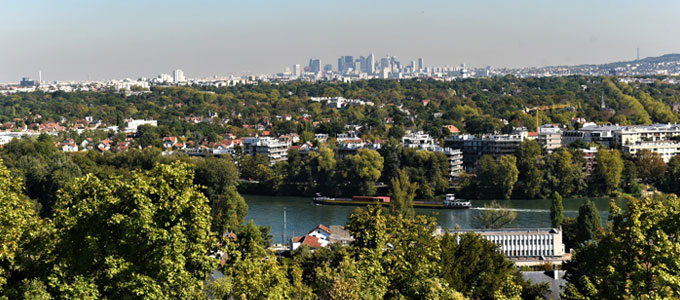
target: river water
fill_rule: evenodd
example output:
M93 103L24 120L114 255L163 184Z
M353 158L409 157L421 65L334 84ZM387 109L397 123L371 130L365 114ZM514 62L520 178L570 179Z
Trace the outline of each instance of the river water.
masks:
M243 195L249 207L246 221L252 220L259 226L271 226L271 233L274 238L274 242L282 241L284 208L286 212L286 238L304 235L319 224L330 225L344 225L350 213L358 207L352 206L340 206L318 205L312 204L312 197L291 197L248 195ZM517 212L517 219L511 227L522 228L540 228L550 227L550 210L551 200L500 200L499 203ZM438 225L444 228L453 228L457 225L463 229L474 228L474 217L484 210L483 205L492 202L488 200L472 200L473 208L453 210L441 209L416 209L416 214L435 215ZM564 217L576 217L578 213L578 208L586 199L564 199ZM604 223L608 220L609 198L591 198L595 203Z

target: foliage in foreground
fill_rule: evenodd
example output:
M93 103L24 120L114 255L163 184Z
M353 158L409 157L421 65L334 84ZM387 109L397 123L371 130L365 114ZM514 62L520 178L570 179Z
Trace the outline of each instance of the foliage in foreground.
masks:
M567 272L566 277L569 283L563 294L563 299L678 299L680 295L680 242L676 239L680 229L678 221L680 217L680 205L676 195L655 195L654 197L641 199L629 198L624 211L611 202L610 214L611 230L604 233L598 238L582 244L566 267Z

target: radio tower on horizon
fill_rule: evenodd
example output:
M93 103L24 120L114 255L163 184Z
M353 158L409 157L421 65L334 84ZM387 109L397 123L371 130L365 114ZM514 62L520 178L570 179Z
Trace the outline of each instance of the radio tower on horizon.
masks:
M640 50L638 46L637 51L637 60L640 60L640 51L638 50Z

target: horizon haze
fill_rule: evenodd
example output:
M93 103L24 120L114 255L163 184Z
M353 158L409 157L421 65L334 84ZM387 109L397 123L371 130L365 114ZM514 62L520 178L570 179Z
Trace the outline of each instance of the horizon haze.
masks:
M572 1L568 3L532 0L512 1L372 1L333 1L320 3L315 1L196 1L189 4L177 1L58 1L11 1L2 2L4 15L0 22L0 38L5 46L0 48L0 82L18 82L22 76L37 78L40 70L44 81L152 77L179 68L189 77L275 73L294 64L306 65L310 58L320 58L323 64L337 65L337 58L343 55L364 56L373 52L377 58L393 54L405 62L423 57L426 66L459 65L505 67L596 64L636 59L636 48L640 48L640 58L680 52L680 18L680 2L666 0L645 2L623 1Z

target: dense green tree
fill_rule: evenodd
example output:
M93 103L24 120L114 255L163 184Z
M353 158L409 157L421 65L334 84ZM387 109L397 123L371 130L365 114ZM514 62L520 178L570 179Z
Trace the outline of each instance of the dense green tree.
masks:
M380 180L383 182L390 183L392 178L397 178L398 172L401 168L401 145L398 140L394 139L390 139L387 143L383 145L379 151L380 155L384 158L383 169Z
M390 203L388 209L389 213L393 215L400 215L406 217L412 217L416 214L413 208L413 203L418 187L417 183L412 183L409 178L407 173L403 170L399 170L397 178L392 178L390 190L389 194L390 198Z
M387 137L389 138L393 138L399 140L405 135L405 133L404 129L399 126L391 126L388 132Z
M499 160L499 173L497 177L499 188L499 193L505 200L509 199L512 194L513 189L517 181L519 172L516 166L516 160L515 156L511 155L503 155Z
M665 192L670 193L680 194L680 156L673 156L669 161L665 170L665 173L662 182L661 187Z
M0 298L11 299L19 299L24 292L33 295L33 293L44 294L44 288L36 291L36 285L44 287L47 265L53 259L50 255L54 242L54 229L51 223L40 218L35 211L35 205L21 193L22 180L13 178L0 159L0 250ZM27 284L21 283L25 280Z
M601 147L596 154L596 164L593 176L595 181L597 182L597 188L601 194L610 194L619 186L621 179L624 165L619 151L615 150L610 151Z
M337 185L335 182L335 176L337 163L334 152L329 148L322 148L318 151L309 153L305 162L305 170L308 183L308 188L310 192L320 192L325 195L334 195L337 193L336 189Z
M658 153L654 152L645 149L638 152L635 156L635 162L638 170L638 174L642 181L646 183L657 183L661 181L665 172L666 165L663 160Z
M490 155L485 155L477 161L477 175L476 179L478 191L478 197L481 199L509 199L512 193L513 189L518 177L519 172L516 166L516 158L511 155L502 156L497 163Z
M347 156L342 162L342 176L346 181L350 193L356 195L371 195L375 194L375 183L380 177L384 160L376 150L360 149L357 154Z
M602 226L602 223L600 215L595 205L589 198L583 205L579 207L579 212L577 220L578 236L579 242L594 240L598 237L599 231Z
M207 198L193 185L194 175L187 164L177 163L170 165L159 165L149 172L134 172L132 178L124 179L119 176L101 181L90 174L68 185L60 194L56 203L54 223L59 236L56 253L57 260L50 276L50 285L57 291L65 291L81 285L80 278L101 297L118 298L143 297L149 299L168 299L193 298L201 293L202 283L213 267L214 260L207 255L214 242L210 230L210 209Z
M554 192L552 198L552 202L550 211L551 225L554 228L558 228L562 223L564 219L563 213L564 207L563 208L562 198L558 192Z
M573 155L568 150L561 148L547 155L545 165L545 179L544 191L548 196L553 191L557 191L563 196L568 196L578 192L584 188L585 188L585 175L582 170L582 165L577 164Z
M675 299L680 297L680 266L678 260L680 245L675 237L678 230L677 218L680 211L679 202L676 196L658 195L653 198L637 199L629 198L624 211L612 202L610 219L613 228L605 233L595 242L586 243L576 251L571 260L565 266L568 284L562 295L562 299Z
M638 182L637 168L634 162L629 160L623 160L623 169L621 174L621 178L620 185L624 192L632 194L636 196L640 194L641 190L640 184Z
M536 140L526 140L521 143L517 150L516 156L517 158L517 167L519 172L516 191L522 194L521 196L532 199L541 196L541 191L544 184L544 172L542 169L542 163L541 148Z

